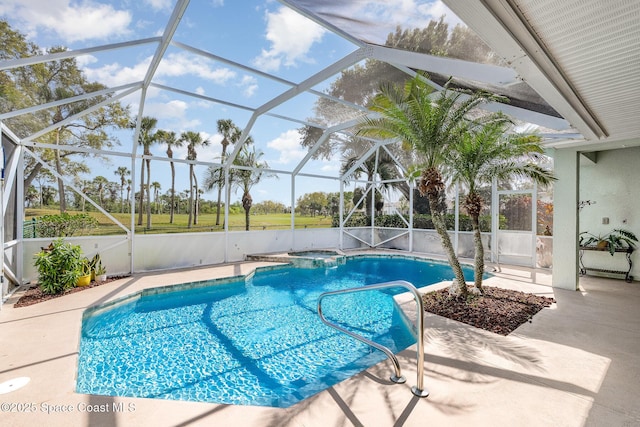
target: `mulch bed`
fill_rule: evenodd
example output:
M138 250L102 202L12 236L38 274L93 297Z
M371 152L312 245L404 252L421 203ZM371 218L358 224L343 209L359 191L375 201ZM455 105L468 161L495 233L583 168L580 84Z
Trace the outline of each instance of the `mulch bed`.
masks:
M113 276L104 281L99 283L95 281L92 281L89 286L71 288L62 293L52 295L43 293L37 285L26 291L22 297L14 304L14 307L25 307L45 301L61 297L67 295L103 285L108 283L128 276Z
M502 335L507 335L526 322L531 322L534 315L544 308L555 302L553 298L545 297L513 290L483 286L485 295L470 295L468 299L460 297L450 296L447 288L425 294L423 298L425 311L474 326L482 329Z

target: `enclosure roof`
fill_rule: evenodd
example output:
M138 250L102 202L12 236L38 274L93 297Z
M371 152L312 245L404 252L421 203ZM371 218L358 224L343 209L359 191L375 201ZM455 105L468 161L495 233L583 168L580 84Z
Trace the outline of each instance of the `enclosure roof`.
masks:
M118 100L135 99L136 112L144 114L154 109L151 93L160 93L167 105L180 105L188 100L207 104L212 116L222 117L233 110L246 136L260 127L267 128L274 122L287 122L292 129L313 126L327 133L348 132L367 111L365 104L327 94L340 72L360 66L373 59L385 62L410 75L419 70L426 71L434 88L439 89L450 76L457 87L485 89L509 98L509 103L494 103L485 107L491 111L503 111L525 125L534 125L542 131L546 144L553 147L613 148L640 144L640 8L640 2L620 0L604 2L597 0L492 0L477 2L446 0L442 3L417 0L407 7L405 2L343 0L339 1L282 0L283 10L264 13L269 19L265 37L272 43L272 50L244 52L234 43L252 35L250 16L229 16L223 7L210 6L204 16L200 2L176 0L170 15L148 14L154 24L131 39L105 44L92 43L78 34L69 51L26 58L2 59L0 71L74 56L83 64L98 60L106 65L124 51L148 57L147 61L120 65L129 71L125 79L104 78L97 70L90 76L109 87L103 93L111 93ZM418 49L406 50L388 43L390 34L399 29L411 31L426 22L416 20L416 16L434 16L434 10L442 12L452 25L458 22L468 25L493 51L489 63L422 53ZM277 39L272 34L291 12L311 19L308 25L319 25L316 40L332 38L331 50L309 50L298 63L285 56L278 56L278 43L292 45L299 43L293 30L287 40ZM201 73L189 83L174 79L171 72L180 67L190 67L195 74L213 63L219 72ZM53 103L0 114L2 123L22 114L36 114L38 109L53 108ZM316 105L323 99L336 114L328 119L315 116L309 105ZM236 85L223 88L212 84L233 74L246 76ZM298 154L298 164L290 167L288 171L299 172L312 156L312 150ZM56 128L52 126L28 135L19 135L26 145ZM237 22L234 32L224 33L216 21ZM273 67L275 61L290 62L289 66ZM17 3L6 10L30 7ZM245 94L260 87L259 93L250 97ZM20 31L21 21L11 22ZM244 40L243 46L251 46L251 40Z

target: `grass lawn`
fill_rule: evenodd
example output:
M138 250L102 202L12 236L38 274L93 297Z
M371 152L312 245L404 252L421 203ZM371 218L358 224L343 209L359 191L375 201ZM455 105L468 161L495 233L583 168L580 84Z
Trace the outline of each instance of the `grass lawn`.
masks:
M136 233L161 233L186 232L223 231L223 214L221 218L221 225L215 226L216 212L198 215L198 225L192 225L191 229L187 228L188 214L174 214L174 224L169 224L169 214L151 214L151 229L146 229L146 214L142 219L142 226L137 226L138 216L134 217ZM267 214L251 215L250 220L251 230L270 229L287 229L291 227L291 214ZM124 233L122 229L104 214L97 212L88 212L88 214L96 218L99 223L99 229L91 231L90 235L108 235ZM331 217L318 216L314 217L295 215L295 228L324 228L331 227ZM58 214L60 210L52 209L37 209L27 208L25 212L25 223L44 215ZM245 229L245 213L238 213L229 215L229 229L235 231ZM110 214L128 228L131 228L131 216L126 213L112 213ZM71 216L81 212L75 211L67 211Z

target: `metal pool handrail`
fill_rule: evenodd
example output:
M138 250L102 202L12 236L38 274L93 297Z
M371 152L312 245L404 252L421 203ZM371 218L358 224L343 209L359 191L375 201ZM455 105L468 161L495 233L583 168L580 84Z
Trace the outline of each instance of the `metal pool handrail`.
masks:
M392 362L394 366L395 374L389 378L396 383L403 383L407 380L402 376L399 363L396 357L390 349L380 344L374 342L368 339L327 320L322 311L322 300L328 296L367 291L396 287L403 287L410 291L413 295L417 305L418 313L416 322L417 332L417 381L416 386L412 387L413 394L419 397L427 397L430 393L423 388L424 366L424 322L423 318L424 308L423 302L421 296L415 287L409 282L402 280L387 282L359 287L344 289L322 293L318 298L317 308L320 319L327 325L336 329L352 337L385 353Z

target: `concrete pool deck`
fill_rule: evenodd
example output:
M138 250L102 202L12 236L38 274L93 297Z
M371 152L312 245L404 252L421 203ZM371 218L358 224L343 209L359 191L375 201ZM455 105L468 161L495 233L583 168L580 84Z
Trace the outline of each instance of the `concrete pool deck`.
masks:
M502 271L486 281L486 285L506 287L553 297L557 302L536 315L533 320L506 337L494 334L427 313L425 317L425 387L432 393L426 398L416 398L409 390L416 382L415 350L414 346L398 355L407 383L393 386L388 379L392 369L390 362L383 362L294 406L286 409L75 394L76 364L82 314L86 308L150 287L247 274L256 267L273 264L264 262L245 262L188 270L140 274L28 307L14 308L18 293L4 304L0 313L0 384L27 376L30 380L25 386L0 396L2 426L260 426L490 426L640 426L640 284L592 277L581 278L581 292L552 289L549 271L503 266ZM407 312L415 314L414 302L401 304Z

